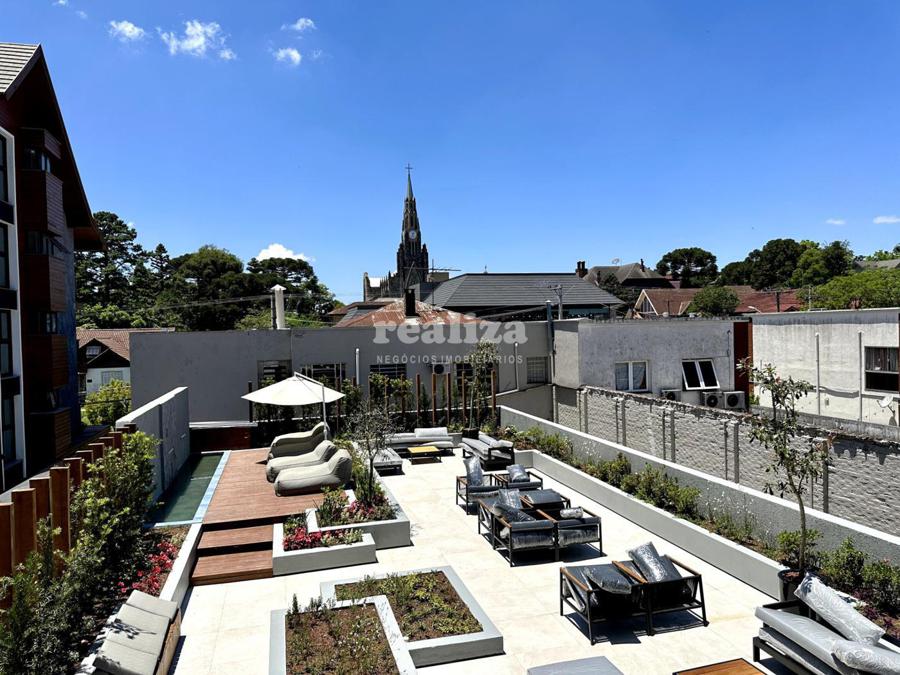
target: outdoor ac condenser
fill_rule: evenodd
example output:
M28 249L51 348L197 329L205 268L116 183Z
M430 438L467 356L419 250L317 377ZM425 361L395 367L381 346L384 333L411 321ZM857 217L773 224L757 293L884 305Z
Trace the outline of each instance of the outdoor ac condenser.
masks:
M678 389L662 389L660 393L661 397L668 401L682 401L682 390Z
M724 408L734 410L742 410L746 409L745 392L741 391L730 391L724 393L723 397L724 399Z
M708 392L704 392L701 397L702 404L707 407L715 408L719 408L723 407L723 402L724 396L722 392L718 391L710 391Z

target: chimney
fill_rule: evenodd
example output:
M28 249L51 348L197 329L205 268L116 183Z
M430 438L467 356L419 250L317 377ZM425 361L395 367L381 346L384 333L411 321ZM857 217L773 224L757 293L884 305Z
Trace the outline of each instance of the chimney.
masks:
M577 261L576 273L579 278L584 278L587 274L586 261Z
M406 289L404 293L404 302L405 316L408 318L417 318L418 316L416 309L416 302L415 291L412 289Z
M640 264L641 270L642 272L646 271L644 260L642 257L640 260Z
M281 330L286 328L284 301L284 292L286 289L282 286L277 284L270 289L274 295L274 308L275 328Z

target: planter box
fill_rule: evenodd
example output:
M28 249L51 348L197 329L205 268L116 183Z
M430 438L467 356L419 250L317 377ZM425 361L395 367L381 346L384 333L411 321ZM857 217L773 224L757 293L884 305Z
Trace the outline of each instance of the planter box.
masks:
M401 675L411 675L415 673L416 669L386 597L381 595L354 601L340 601L335 603L334 608L348 607L359 604L373 604L376 608L387 639L394 657L397 668ZM270 642L269 671L270 675L286 675L286 618L287 610L275 610L270 613Z
M361 542L352 544L291 551L285 551L283 546L284 526L281 522L273 525L273 575L276 576L377 562L375 541L369 533L363 533Z
M771 559L638 499L571 466L535 450L516 451L516 460L541 472L679 547L774 598L780 598L780 581L777 574L783 567Z
M190 526L189 530L170 571L159 597L164 600L169 600L181 605L190 586L190 576L197 558L197 547L200 537L202 525L198 523Z
M423 667L501 654L503 653L503 638L501 634L455 572L449 565L436 567L401 571L399 575L423 572L443 572L460 598L483 627L481 632L423 640L405 643L416 667ZM335 586L361 581L361 578L321 582L321 595L324 600L336 600ZM388 575L380 574L373 577L382 578Z
M371 535L377 549L384 549L412 545L410 533L410 521L393 495L379 477L378 480L388 501L393 505L395 512L395 518L390 520L376 521L354 524L319 527L314 508L307 511L307 528L308 532L319 531L325 532L346 529L358 529ZM347 491L351 502L355 499L352 491Z

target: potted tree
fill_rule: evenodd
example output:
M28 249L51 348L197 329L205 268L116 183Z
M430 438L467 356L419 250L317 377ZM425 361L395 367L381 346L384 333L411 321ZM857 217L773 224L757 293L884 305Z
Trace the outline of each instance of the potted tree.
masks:
M372 505L380 499L380 491L376 489L374 463L387 446L387 438L394 433L396 429L390 414L378 405L370 408L360 407L348 420L351 436L356 441L355 446L357 456L364 466L364 471L353 470L357 499L364 504Z
M485 398L490 395L491 373L499 362L499 351L496 343L482 338L466 358L471 367L470 406L469 427L463 430L463 436L467 438L478 438L482 416L482 409Z
M805 435L799 424L796 402L808 394L812 387L809 382L780 377L772 364L754 365L748 361L741 364L759 393L768 393L771 400L771 415L752 417L751 442L757 442L773 452L772 462L766 471L775 477L775 482L767 484L766 488L771 494L776 487L782 496L787 492L796 500L799 510L799 532L794 536L784 532L779 538L783 549L789 542L790 555L784 559L789 568L779 573L782 584L782 600L789 599L806 572L813 567L810 551L818 534L807 528L805 497L812 482L818 479L827 470L832 439L815 439Z

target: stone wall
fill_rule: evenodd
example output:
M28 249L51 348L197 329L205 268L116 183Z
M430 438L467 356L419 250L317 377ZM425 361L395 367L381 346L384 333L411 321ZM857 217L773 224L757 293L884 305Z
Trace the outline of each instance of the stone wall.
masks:
M772 454L750 439L751 415L669 401L649 396L632 394L590 387L575 390L556 387L555 420L562 425L753 489L764 490L773 477L767 470ZM828 475L811 487L809 505L825 512L893 534L900 534L900 513L896 507L900 494L900 443L867 438L839 432L835 436ZM823 437L826 431L810 428L809 437Z

